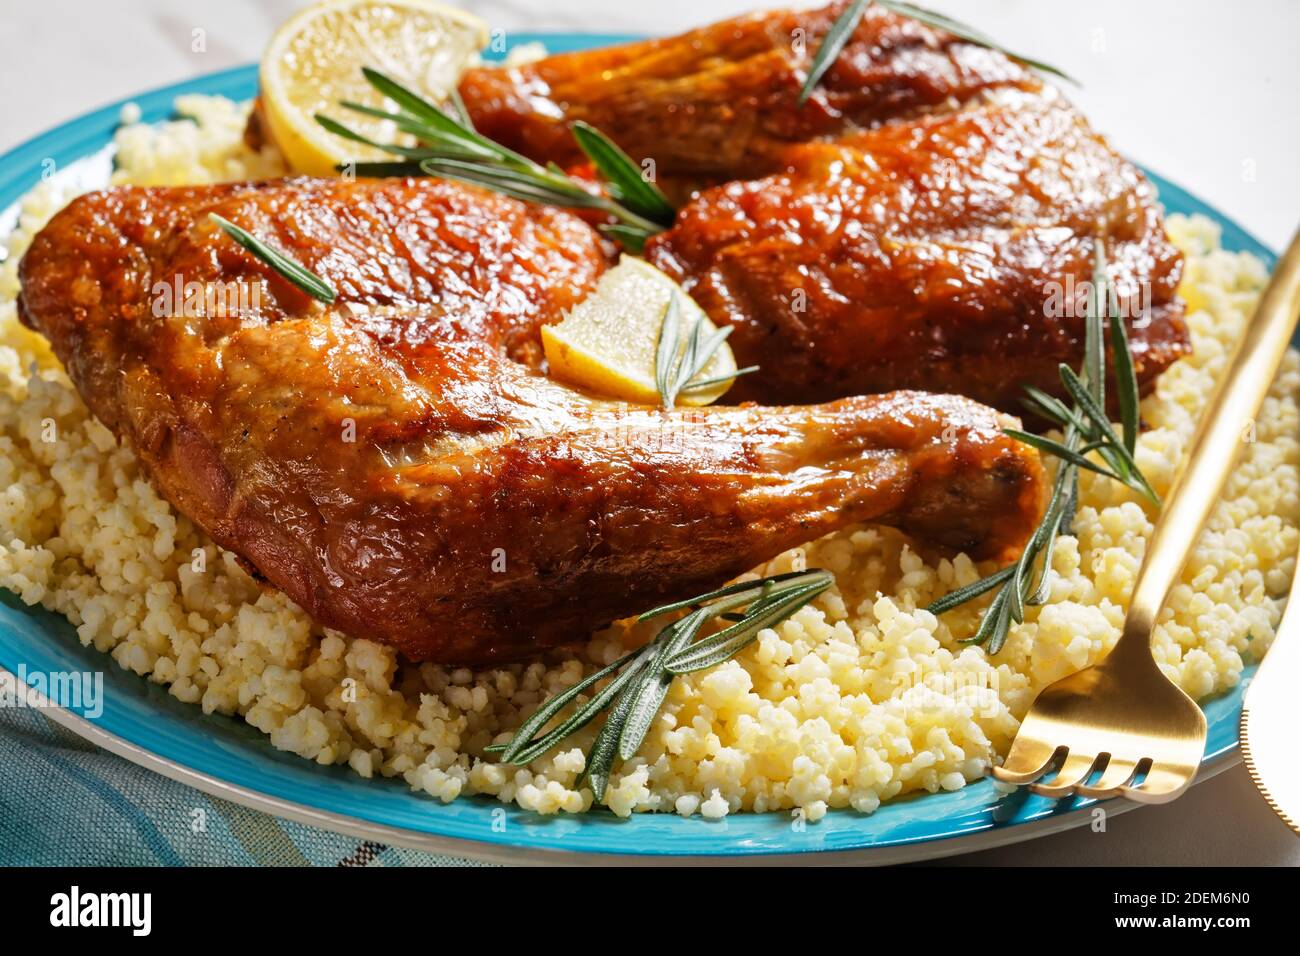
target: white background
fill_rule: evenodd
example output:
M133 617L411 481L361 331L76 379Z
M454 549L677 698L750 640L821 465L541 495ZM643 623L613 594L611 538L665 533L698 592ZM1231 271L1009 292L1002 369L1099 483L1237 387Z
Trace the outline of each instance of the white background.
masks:
M925 0L927 4L982 28L1011 48L1053 63L1082 80L1084 88L1066 90L1092 119L1131 158L1188 188L1244 225L1275 250L1285 245L1300 222L1300 107L1300 59L1294 53L1300 30L1300 3L1288 0ZM0 0L0 79L7 94L0 115L0 151L91 108L162 84L256 60L273 28L301 3L288 0ZM1195 788L1179 802L1112 817L1105 833L1078 831L958 859L962 861L1003 864L1300 864L1300 841L1271 814L1239 767ZM502 29L668 33L780 0L463 0L462 4ZM191 52L192 30L206 30L206 52Z

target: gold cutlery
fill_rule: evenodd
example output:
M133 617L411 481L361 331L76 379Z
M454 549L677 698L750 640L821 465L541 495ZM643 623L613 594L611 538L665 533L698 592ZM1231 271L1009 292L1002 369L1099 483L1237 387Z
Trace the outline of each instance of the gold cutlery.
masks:
M1290 599L1273 644L1247 689L1240 722L1241 750L1250 776L1271 808L1300 835L1300 764L1296 759L1295 732L1300 726L1300 696L1296 695L1293 683L1300 670L1300 603L1294 599L1300 595L1293 582Z
M1161 672L1150 651L1151 636L1161 609L1221 491L1251 424L1274 380L1293 333L1300 310L1300 237L1298 233L1276 268L1246 332L1195 433L1186 465L1172 487L1149 543L1135 586L1121 636L1109 654L1096 664L1047 686L1037 697L1026 716L1003 765L991 771L997 780L1029 786L1035 792L1055 799L1077 793L1093 797L1124 796L1136 801L1155 803L1173 800L1189 786L1198 768L1206 739L1206 718L1196 703ZM1049 782L1033 783L1059 762L1059 770Z

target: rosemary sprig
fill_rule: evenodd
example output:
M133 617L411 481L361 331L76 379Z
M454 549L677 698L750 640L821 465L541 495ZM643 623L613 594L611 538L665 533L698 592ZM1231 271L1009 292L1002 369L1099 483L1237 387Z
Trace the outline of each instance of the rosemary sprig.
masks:
M581 120L573 124L571 131L580 148L592 161L605 180L606 190L611 197L636 213L651 221L668 225L672 223L676 212L663 193L643 175L641 168L621 149L601 131Z
M330 285L323 279L283 253L273 248L247 231L215 213L210 213L208 217L241 246L265 263L284 278L317 300L329 304L335 300L336 294Z
M983 644L991 655L1003 647L1012 625L1023 622L1025 607L1045 603L1049 594L1049 572L1056 536L1070 527L1078 493L1078 472L1086 469L1130 486L1159 508L1160 500L1137 466L1134 455L1139 414L1137 385L1126 333L1108 277L1103 244L1095 242L1093 282L1087 306L1082 377L1065 364L1060 365L1061 382L1073 405L1028 385L1023 403L1033 412L1063 428L1063 437L1060 441L1015 429L1003 429L1006 434L1060 459L1047 509L1017 562L934 601L927 609L938 615L991 591L997 590L975 634L962 643ZM1118 437L1104 411L1106 370L1103 319L1109 322L1118 401L1123 425L1123 438ZM1101 465L1085 456L1095 452L1105 462Z
M699 317L688 333L682 328L678 295L674 290L665 308L656 349L655 375L657 388L664 408L674 408L680 395L715 385L758 370L758 366L749 366L728 374L699 380L697 378L732 331L731 325L704 335L704 316Z
M572 133L603 179L604 193L596 193L552 164L545 167L477 133L459 97L451 98L452 116L378 70L362 68L366 81L398 108L394 112L343 100L340 107L368 116L385 119L415 139L417 146L381 143L364 136L328 116L318 114L315 121L332 134L393 154L399 161L354 163L347 167L359 174L375 176L427 175L469 183L529 202L603 212L614 221L599 228L631 251L640 252L647 238L672 224L676 212L662 192L645 178L635 162L598 130L585 123L574 123Z
M537 759L608 710L605 723L590 747L582 780L589 784L597 801L602 801L614 759L629 760L640 749L675 675L717 666L757 639L759 631L777 625L828 588L834 579L829 572L815 569L733 584L690 599L657 607L639 616L638 622L684 610L689 613L663 626L651 641L544 702L519 728L510 741L484 748L506 764L523 765ZM735 621L711 637L695 641L703 625L713 618ZM572 702L608 678L608 682L563 719L546 730Z
M1077 85L1078 81L1058 68L1007 49L982 32L945 15L902 0L873 0L882 8L944 31L968 42L999 51L1011 59L1031 68L1046 72ZM799 97L800 105L804 104L825 74L834 63L853 34L872 0L854 0L837 18L827 32L815 55Z

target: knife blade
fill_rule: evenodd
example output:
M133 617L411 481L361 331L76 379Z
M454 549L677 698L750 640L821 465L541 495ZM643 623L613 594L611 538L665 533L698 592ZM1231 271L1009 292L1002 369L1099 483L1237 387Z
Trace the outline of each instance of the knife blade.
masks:
M1300 697L1296 685L1300 672L1300 584L1299 576L1295 581L1274 641L1246 691L1240 722L1240 744L1245 764L1253 781L1269 805L1296 833L1300 834L1300 755L1296 737L1300 729Z

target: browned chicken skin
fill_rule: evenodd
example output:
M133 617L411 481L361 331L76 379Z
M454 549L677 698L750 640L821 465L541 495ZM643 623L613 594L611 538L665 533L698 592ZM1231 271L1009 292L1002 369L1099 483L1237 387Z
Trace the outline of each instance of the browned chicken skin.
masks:
M1103 243L1110 276L1127 307L1147 306L1146 314L1129 326L1135 368L1142 390L1189 349L1182 302L1176 295L1182 258L1165 236L1153 189L1135 168L1117 156L1074 110L1048 97L1015 91L965 110L790 148L788 171L758 180L733 182L706 191L682 210L673 228L651 239L646 258L679 280L713 320L736 327L730 340L740 363L761 365L769 373L740 380L732 398L801 403L909 387L956 392L1006 410L1017 410L1025 383L1061 394L1058 365L1080 363L1095 242Z
M802 408L723 407L670 411L600 400L563 387L536 371L537 329L590 290L606 264L595 232L573 216L440 181L293 181L160 190L126 187L79 198L37 235L21 264L20 316L48 337L94 414L134 445L161 492L219 543L240 555L323 624L389 643L413 659L478 664L529 656L659 601L696 594L800 542L863 519L891 523L941 544L992 557L1013 553L1038 518L1044 482L1036 453L1000 434L996 413L962 397L899 393ZM206 217L215 211L283 248L338 290L330 308L305 297L218 231ZM161 308L160 289L181 283L240 283L258 297L244 310Z
M459 89L478 129L495 140L539 160L568 165L584 160L567 127L580 119L604 131L635 158L654 158L657 174L668 177L685 175L725 180L762 175L781 168L786 146L952 107L984 91L1008 86L1038 89L1038 78L1002 55L873 7L868 9L857 30L808 102L800 107L799 93L817 45L847 3L836 3L822 9L762 11L714 24L677 36L552 56L514 69L488 67L467 71Z
M477 125L540 161L576 159L567 124L581 118L605 130L638 161L651 158L665 182L726 180L688 200L671 229L651 240L646 257L681 281L715 321L736 327L731 342L741 365L760 364L764 373L740 380L728 399L805 403L907 387L963 394L1017 412L1024 382L1061 394L1057 365L1079 363L1095 239L1104 243L1110 277L1134 316L1130 334L1140 386L1148 392L1159 373L1190 350L1181 301L1176 295L1182 258L1166 237L1153 187L1051 88L1002 55L872 6L809 102L800 108L798 94L813 52L843 4L820 10L753 14L667 39L555 56L518 69L468 72L460 90Z

